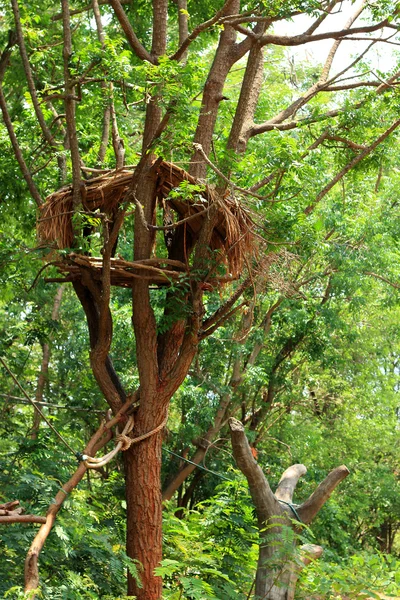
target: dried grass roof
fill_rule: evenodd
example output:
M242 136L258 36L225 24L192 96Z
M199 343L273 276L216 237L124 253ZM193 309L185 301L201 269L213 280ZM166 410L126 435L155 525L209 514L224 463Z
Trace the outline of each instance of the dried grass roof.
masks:
M157 197L159 201L163 200L177 213L177 221L191 217L185 224L195 238L200 230L204 219L208 214L207 209L213 201L218 203L219 217L210 242L211 249L222 249L229 271L235 278L240 274L246 257L253 253L255 243L254 224L248 211L241 206L236 199L229 196L222 198L209 186L202 185L201 190L195 195L169 197L171 190L178 188L183 181L199 186L198 181L179 166L164 161L155 163L157 178ZM74 234L72 219L73 211L72 186L68 185L48 196L41 210L38 226L38 236L42 242L57 244L57 248L69 248L73 246ZM84 211L93 212L97 209L109 214L113 212L123 200L132 180L133 171L122 170L108 172L103 175L82 182L82 203Z

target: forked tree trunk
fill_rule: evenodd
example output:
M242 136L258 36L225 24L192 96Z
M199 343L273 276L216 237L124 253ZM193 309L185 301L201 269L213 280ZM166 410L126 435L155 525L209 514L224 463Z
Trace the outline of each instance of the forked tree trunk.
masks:
M298 517L306 526L310 523L330 496L334 489L349 473L345 465L334 469L302 505L292 505L292 497L299 478L307 472L306 466L299 464L291 466L283 474L274 495L261 468L254 459L241 422L231 417L229 421L233 452L238 466L247 479L250 491L256 510L260 534L260 545L255 587L255 600L293 600L297 580L300 570L290 551L286 557L281 551L283 547L283 527L293 527L293 517ZM322 547L313 545L303 548L305 555L302 559L304 564L322 555Z

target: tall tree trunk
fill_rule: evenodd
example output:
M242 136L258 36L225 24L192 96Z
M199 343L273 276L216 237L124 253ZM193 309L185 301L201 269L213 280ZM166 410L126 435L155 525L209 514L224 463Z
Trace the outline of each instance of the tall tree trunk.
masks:
M161 598L162 588L162 579L154 576L154 568L160 563L162 552L162 506L160 480L162 435L160 431L134 445L125 455L126 498L127 506L127 555L138 563L140 582L128 573L128 594L136 596L137 600L157 600ZM137 360L140 383L140 406L137 412L135 422L135 437L145 434L157 428L165 418L169 400L158 391L159 377L157 354L157 331L154 313L152 309L148 282L137 280L132 289L132 320L136 341ZM153 224L156 195L156 184L154 174L151 168L152 156L148 153L147 162L139 176L136 188L137 198L143 209L143 214L147 223ZM151 57L155 61L166 52L168 0L153 0L153 24ZM162 111L158 101L161 89L157 89L147 105L145 124L143 135L143 153L146 154L161 122ZM141 220L137 209L135 218L134 233L134 260L150 258L153 248L154 232L150 232Z
M126 547L128 556L133 557L138 563L138 569L140 577L140 583L132 575L128 573L128 595L134 595L139 600L157 600L161 598L162 586L161 577L154 577L154 569L159 563L162 557L162 510L160 481L162 436L159 432L135 445L124 455L125 464L127 514L127 536Z

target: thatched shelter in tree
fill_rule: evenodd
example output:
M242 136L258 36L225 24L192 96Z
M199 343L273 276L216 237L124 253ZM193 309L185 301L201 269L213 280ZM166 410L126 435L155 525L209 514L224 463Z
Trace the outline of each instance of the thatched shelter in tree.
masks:
M146 224L150 228L173 232L179 227L183 230L185 250L178 260L168 249L168 258L156 257L142 261L129 262L121 258L113 258L111 262L111 284L131 288L133 278L145 278L157 285L165 285L178 278L180 273L189 270L190 251L196 240L204 219L208 218L210 207L216 203L218 208L218 217L210 243L210 250L219 251L218 263L226 266L226 277L218 278L220 282L231 280L240 276L247 255L254 255L255 243L254 223L248 210L243 207L233 195L227 194L222 198L212 186L202 184L177 165L158 159L153 166L157 184L155 202L164 210L164 225L157 225L155 211L154 222ZM108 219L113 220L119 207L135 201L130 189L133 170L110 171L82 182L82 212L95 217L100 213L107 215ZM51 194L41 208L38 223L38 235L41 242L54 245L60 249L73 248L76 229L73 219L74 210L71 184ZM89 268L101 278L102 258L72 252L56 263L66 282L80 278L82 268ZM167 225L165 215L168 215Z

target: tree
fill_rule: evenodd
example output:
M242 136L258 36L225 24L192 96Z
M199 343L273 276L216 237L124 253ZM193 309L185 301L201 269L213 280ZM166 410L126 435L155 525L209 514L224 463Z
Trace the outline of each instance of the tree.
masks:
M258 564L255 585L255 597L271 600L293 600L299 569L290 556L290 552L284 543L283 527L288 525L293 516L306 525L310 524L336 487L350 473L344 465L332 471L305 502L300 505L293 505L293 494L299 478L306 473L306 467L301 464L292 465L283 473L275 493L273 493L264 474L254 458L244 432L244 428L241 422L231 418L229 422L234 455L238 466L248 480L250 491L256 510L261 539L260 543ZM310 545L303 549L306 554L305 563L322 555L322 547L314 545Z
M134 412L134 444L124 453L127 509L127 553L142 566L141 583L130 575L127 590L140 600L161 598L161 579L153 574L161 558L161 503L160 482L162 429L166 422L171 398L184 381L201 342L250 301L246 294L268 278L268 270L279 258L276 244L299 244L304 258L312 244L310 229L320 229L318 208L333 188L350 173L356 183L361 163L369 159L369 171L376 173L374 158L400 124L393 99L398 72L362 79L363 53L333 77L330 73L334 56L341 41L367 35L371 47L392 38L377 38L375 32L394 30L398 8L389 2L380 8L366 2L343 28L317 33L339 2L249 3L242 9L239 0L228 0L223 4L155 1L150 5L126 6L118 0L71 8L68 0L62 0L59 14L53 4L12 2L1 6L10 34L1 38L3 50L0 63L0 104L9 141L31 196L39 209L39 233L43 245L61 252L46 259L59 270L47 279L71 282L88 320L91 370L114 416L107 428ZM270 94L277 74L264 58L265 51L279 57L279 49L324 40L335 40L323 68L304 74L302 89L282 78L277 95ZM112 361L114 287L122 287L124 302L130 302L135 342L131 349L136 388L125 386ZM38 587L37 561L39 553L65 495L60 492L26 564L26 589ZM275 22L301 13L314 19L304 33L288 37L271 33ZM72 488L87 471L83 461L67 487ZM360 66L356 83L348 83L345 78ZM353 25L363 10L369 21ZM225 414L224 404L218 414L221 423ZM100 429L89 446L96 447Z

